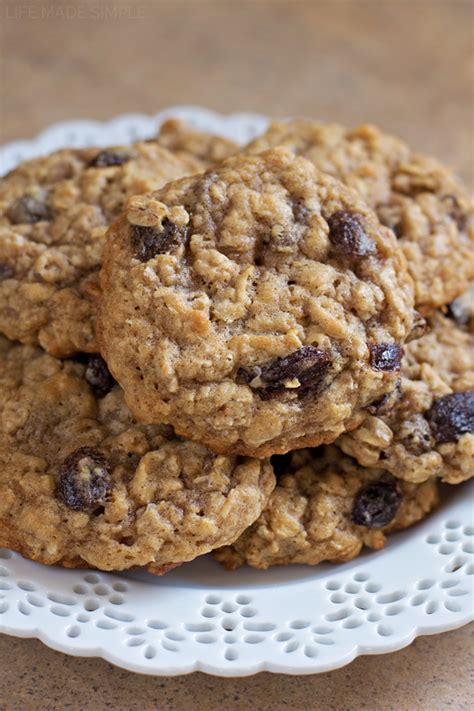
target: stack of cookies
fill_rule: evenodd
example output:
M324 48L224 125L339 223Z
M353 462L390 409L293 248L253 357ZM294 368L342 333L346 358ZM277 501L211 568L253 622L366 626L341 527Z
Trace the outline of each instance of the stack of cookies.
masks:
M474 275L473 206L465 189L449 170L370 125L353 129L307 121L272 124L264 135L242 148L223 138L197 133L171 119L155 139L123 147L60 151L22 164L0 180L0 346L0 544L46 564L114 570L142 567L157 575L211 551L229 570L246 563L260 569L279 564L350 560L365 546L382 548L389 532L404 529L426 516L439 502L439 481L457 485L474 474L474 370L473 299L468 290Z

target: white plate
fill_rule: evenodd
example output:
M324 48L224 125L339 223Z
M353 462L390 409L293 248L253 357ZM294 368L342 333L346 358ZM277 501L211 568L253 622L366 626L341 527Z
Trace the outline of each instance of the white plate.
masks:
M140 572L119 575L45 567L31 562L9 551L0 549L0 632L39 639L55 649L74 655L99 656L129 670L157 675L182 674L197 670L224 676L250 675L263 670L296 674L322 672L345 665L359 655L391 652L409 644L419 634L433 634L458 627L473 619L474 528L471 484L444 489L444 503L437 513L408 532L392 536L384 552L366 552L353 562L337 566L325 564L316 567L290 566L264 572L244 568L228 574L207 556L158 579ZM196 127L244 141L261 132L267 123L263 116L242 114L225 117L195 107L174 107L154 117L138 115L121 116L106 124L90 121L67 122L53 126L31 141L16 142L0 148L0 169L5 173L21 160L45 153L59 147L114 144L152 135L164 117L181 115Z

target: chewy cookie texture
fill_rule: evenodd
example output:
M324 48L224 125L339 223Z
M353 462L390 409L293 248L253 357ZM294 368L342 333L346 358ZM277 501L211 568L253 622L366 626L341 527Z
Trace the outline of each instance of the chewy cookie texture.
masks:
M10 338L28 344L39 344L51 354L61 357L76 352L93 352L98 350L95 333L94 302L98 287L98 274L107 227L120 213L129 197L135 194L152 190L171 180L202 169L203 164L189 153L179 157L153 141L121 147L59 150L47 156L25 162L0 180L0 331Z
M423 314L450 302L466 288L468 281L474 277L474 203L467 190L451 171L433 158L415 152L403 142L371 125L364 125L351 129L338 124L316 122L308 120L298 120L285 123L273 122L267 132L250 143L244 150L249 153L258 153L273 146L282 145L312 161L317 168L335 177L356 190L369 206L374 209L382 223L393 229L406 256L410 273L414 281L416 306Z
M368 467L382 466L399 478L414 482L422 482L436 475L448 483L455 484L473 476L474 460L474 330L470 330L469 315L462 307L463 299L448 310L449 317L436 313L428 322L428 333L408 345L402 365L400 380L394 392L370 408L372 412L358 428L341 436L337 441L342 450L356 458L361 465Z
M102 352L138 420L171 423L180 434L201 441L217 451L264 457L298 447L333 441L341 432L360 423L363 409L395 387L405 342L413 327L413 291L403 255L394 236L356 194L286 149L275 149L259 155L231 158L201 174L173 182L157 192L130 200L126 212L110 229L101 277L102 289L99 310L99 334Z
M0 180L0 333L0 370L0 544L41 563L119 571L139 567L158 575L210 551L229 571L244 564L263 569L276 565L348 561L367 548L382 549L389 534L420 522L439 502L439 482L457 484L474 475L474 292L466 286L474 275L473 204L466 190L447 168L370 125L353 129L306 120L272 123L264 134L243 147L170 118L152 140L112 148L66 149L23 163Z
M218 136L191 129L186 123L177 119L169 119L161 125L156 141L162 146L169 150L174 154L185 159L191 158L193 160L198 159L204 168L213 165L238 152L239 147L234 141Z
M388 472L381 469L364 469L333 447L313 450L300 450L291 454L273 458L275 470L278 475L277 484L264 511L254 524L231 546L217 550L214 555L227 569L234 569L245 563L253 567L265 569L273 565L299 564L315 565L323 561L344 562L356 557L365 545L374 549L384 548L387 533L407 528L426 516L438 504L438 492L434 478L420 485L397 481Z
M33 347L12 344L0 338L0 546L9 547L36 561L70 567L94 567L104 570L121 570L143 565L154 573L163 572L227 542L231 543L261 512L275 483L270 462L214 454L202 445L180 440L169 427L140 425L134 420L125 404L121 390L113 381L104 363L96 356L61 361Z

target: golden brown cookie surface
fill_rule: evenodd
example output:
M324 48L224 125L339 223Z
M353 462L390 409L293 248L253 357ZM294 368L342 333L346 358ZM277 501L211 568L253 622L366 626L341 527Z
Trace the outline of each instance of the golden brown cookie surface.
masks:
M215 164L236 153L240 148L235 142L223 137L194 130L188 127L186 123L178 119L169 119L161 125L156 141L162 146L179 156L186 158L190 157L199 159L204 168Z
M426 516L438 503L437 487L434 479L419 485L396 481L386 470L366 470L332 447L317 450L303 450L275 459L275 469L278 474L277 484L264 511L254 524L231 546L216 550L215 557L229 569L234 569L245 563L253 567L265 569L274 565L299 564L315 565L323 561L343 562L356 557L365 545L376 550L384 547L387 533L407 528Z
M260 514L274 485L274 476L269 462L217 455L200 445L177 438L170 427L140 425L132 417L124 402L122 394L98 356L86 357L83 362L56 359L33 347L10 344L0 336L0 546L9 547L36 561L69 567L90 566L105 570L120 570L144 565L153 572L162 571L206 553L225 542L231 542Z
M474 476L474 332L465 329L463 325L465 313L458 304L456 311L461 319L461 323L437 313L429 321L429 333L408 344L402 365L400 385L393 394L372 408L373 413L366 418L358 428L341 436L336 442L344 451L357 459L361 465L369 467L384 467L397 477L412 482L421 482L435 476L448 483L455 484Z
M284 123L273 122L264 135L256 139L243 150L252 154L281 144L312 161L317 168L335 177L356 190L376 212L381 222L393 229L404 251L415 286L416 307L425 313L450 302L465 289L467 282L474 277L474 204L466 189L450 170L434 159L414 152L402 141L381 131L374 126L364 125L351 129L338 124L327 124L304 119Z
M49 352L58 356L66 356L77 351L98 351L94 330L94 302L105 234L108 225L122 210L127 199L132 195L154 189L168 181L196 171L202 165L190 156L178 158L154 142L142 142L133 145L103 149L63 149L43 157L24 162L0 180L0 330L11 339L34 345L39 343Z
M262 456L304 445L331 441L348 426L355 426L360 409L395 386L404 341L413 326L412 287L401 251L391 231L384 227L354 192L315 170L311 163L284 150L276 150L257 156L232 158L202 174L171 183L160 191L131 200L124 216L111 228L103 268L99 326L102 352L136 416L144 421L172 423L178 432L221 451Z

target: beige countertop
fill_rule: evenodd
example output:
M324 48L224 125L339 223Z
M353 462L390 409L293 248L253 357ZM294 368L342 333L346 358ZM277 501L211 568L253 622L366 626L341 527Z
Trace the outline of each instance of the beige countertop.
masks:
M173 104L199 104L225 112L250 109L277 116L300 114L352 124L371 120L449 163L473 185L473 84L474 50L472 32L474 5L471 0L89 0L4 0L0 5L0 142L31 136L54 121L83 117L105 119L126 111L154 112ZM472 627L417 641L409 648L384 657L362 657L345 669L316 676L294 678L264 674L248 679L216 679L199 674L178 678L146 678L116 669L101 660L68 658L43 647L38 641L0 637L0 711L115 709L223 709L259 710L302 709L394 711L468 709L472 686L473 651Z
M211 677L198 673L182 677L152 678L133 674L113 667L101 660L68 657L45 648L39 641L0 637L0 711L105 711L109 709L120 711L291 711L404 711L467 711L471 709L474 660L474 626L433 637L419 638L407 649L381 657L361 657L345 668L326 674L294 677L266 673L244 679L226 679Z

